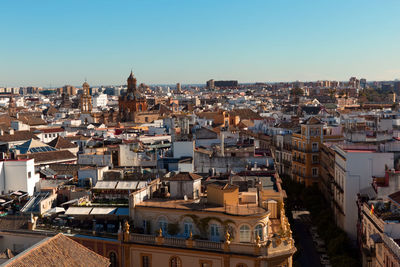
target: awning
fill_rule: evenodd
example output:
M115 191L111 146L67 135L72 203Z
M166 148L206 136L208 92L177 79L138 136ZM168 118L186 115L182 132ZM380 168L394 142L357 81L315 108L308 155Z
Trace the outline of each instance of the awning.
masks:
M95 186L94 189L115 189L116 186L118 182L114 181L98 181Z
M117 208L116 213L115 211L115 215L122 216L129 216L129 208Z
M114 213L116 209L117 208L111 207L95 207L95 209L94 207L90 213L90 215L110 215L114 214Z
M135 190L138 184L138 182L136 181L125 181L121 182L117 182L119 183L117 184L116 189L129 190Z
M67 215L89 215L91 211L94 208L90 207L71 207L64 213Z
M55 207L45 212L45 215L49 215L56 214L60 213L65 212L65 209L61 207Z
M75 199L71 200L61 204L61 205L65 205L74 204L79 202L79 199Z

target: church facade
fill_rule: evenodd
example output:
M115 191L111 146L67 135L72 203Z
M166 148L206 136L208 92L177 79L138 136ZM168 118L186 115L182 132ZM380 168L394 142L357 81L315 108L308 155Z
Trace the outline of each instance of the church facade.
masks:
M132 72L131 73L127 80L127 92L120 97L118 102L119 104L119 115L120 121L125 122L135 122L135 116L137 113L146 112L148 108L146 99L140 93L137 88L137 80L134 76Z

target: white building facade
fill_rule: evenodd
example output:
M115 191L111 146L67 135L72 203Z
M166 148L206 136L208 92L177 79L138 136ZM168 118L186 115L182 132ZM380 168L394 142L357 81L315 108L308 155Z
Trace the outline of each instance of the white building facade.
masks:
M335 168L334 182L332 187L333 197L333 207L336 224L346 232L351 240L355 241L357 237L357 218L358 214L357 199L357 195L361 190L371 186L372 181L372 177L384 177L386 168L393 169L394 161L394 153L382 153L371 150L350 150L344 149L339 146L335 146Z
M37 184L40 179L39 174L35 174L34 159L30 159L26 160L22 159L20 160L6 160L0 161L0 192L4 193L21 190L26 192L31 196L35 191L36 182Z

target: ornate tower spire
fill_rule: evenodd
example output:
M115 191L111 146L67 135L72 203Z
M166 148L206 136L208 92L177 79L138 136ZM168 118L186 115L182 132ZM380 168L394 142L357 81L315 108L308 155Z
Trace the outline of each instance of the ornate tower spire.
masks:
M82 86L83 88L83 94L85 95L89 95L90 93L90 85L85 81Z
M135 89L136 91L137 85L137 80L134 76L132 70L131 71L129 78L128 76L127 83L127 87L128 87L127 89L128 93L134 93Z
M83 94L81 96L80 100L81 108L81 112L84 113L90 113L92 110L92 100L90 94L90 85L85 81L82 86L83 90Z
M15 116L17 112L16 105L14 97L14 94L11 94L9 98L9 105L8 112L10 116Z

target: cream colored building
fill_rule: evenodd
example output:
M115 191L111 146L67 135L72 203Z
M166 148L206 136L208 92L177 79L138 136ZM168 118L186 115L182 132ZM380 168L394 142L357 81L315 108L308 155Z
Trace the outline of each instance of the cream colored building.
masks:
M290 227L284 213L283 204L278 212L278 218L270 218L271 211L269 210L266 202L258 203L258 196L253 203L249 202L248 192L239 192L237 185L217 182L207 185L207 198L203 197L199 199L181 199L157 198L146 199L146 190L133 193L130 198L130 209L131 225L125 225L120 237L123 241L125 266L232 266L292 266L292 255L296 250L291 234ZM278 205L276 201L272 201L269 205ZM247 199L246 203L237 200Z
M229 181L207 181L202 184L202 189L198 197L189 197L189 193L182 197L169 195L171 182L176 183L182 182L182 188L188 186L187 179L163 179L153 182L147 186L137 190L129 195L129 220L124 222L118 232L118 238L113 234L107 233L91 236L82 234L73 236L74 240L103 256L110 258L111 266L158 267L184 267L189 266L212 267L249 267L292 266L292 257L296 250L289 224L284 212L283 199L286 193L281 189L279 177L273 175L268 177L261 173L251 172L247 176L233 177ZM89 215L79 216L79 220L92 223L93 217ZM116 211L112 216L108 214L110 222L113 216L118 216ZM192 183L193 189L197 188L196 183ZM198 180L194 174L194 181Z

